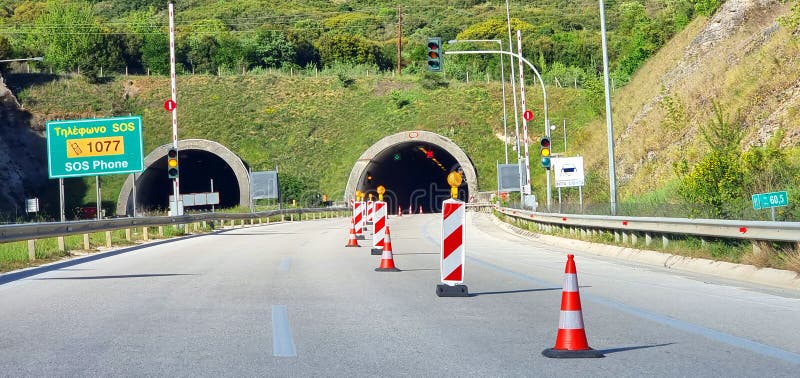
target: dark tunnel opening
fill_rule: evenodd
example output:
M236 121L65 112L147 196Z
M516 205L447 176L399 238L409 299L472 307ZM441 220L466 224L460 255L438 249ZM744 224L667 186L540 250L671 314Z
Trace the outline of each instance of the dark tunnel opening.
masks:
M179 151L179 162L180 194L211 192L211 180L213 180L213 192L219 192L220 202L215 208L228 208L238 206L240 198L240 190L237 178L232 168L220 157L207 151L195 149L185 149ZM173 194L172 180L168 176L167 172L166 155L146 169L138 179L136 200L138 211L165 210L169 209L169 196ZM212 205L185 207L184 211L198 211L211 210Z
M416 214L421 206L423 213L440 212L442 208L442 202L450 197L450 187L447 182L447 175L454 170L461 172L461 168L455 157L439 146L424 142L407 142L391 146L375 156L367 166L356 189L368 194L373 193L373 199L377 200L376 188L382 184L386 189L383 200L387 202L389 214L397 214L399 205L406 214L411 209ZM459 188L459 200L466 201L469 197L466 181L466 176L464 182Z

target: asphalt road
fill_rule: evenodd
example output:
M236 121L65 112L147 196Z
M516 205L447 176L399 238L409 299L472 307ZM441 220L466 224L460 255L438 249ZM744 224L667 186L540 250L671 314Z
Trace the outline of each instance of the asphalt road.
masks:
M360 241L362 248L345 248L348 222L343 219L288 223L235 229L204 236L191 237L124 250L80 264L56 265L42 273L13 280L0 278L0 376L444 376L584 376L797 377L800 370L800 293L738 284L594 256L526 240L498 229L486 214L470 214L467 227L465 281L472 295L466 298L438 298L434 290L439 278L440 215L415 215L389 219L396 266L403 272L375 272L380 257L370 255L369 242ZM549 359L540 353L555 344L567 252L574 253L589 345L607 355L601 359Z

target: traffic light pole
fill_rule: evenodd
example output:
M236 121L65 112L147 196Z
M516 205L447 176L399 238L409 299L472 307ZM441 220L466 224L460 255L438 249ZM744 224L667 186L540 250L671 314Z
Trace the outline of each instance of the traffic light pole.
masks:
M170 0L168 5L169 11L169 38L170 58L171 92L171 100L177 104L176 88L175 47L174 9L174 1ZM183 215L182 208L179 206L180 202L180 193L179 178L173 178L173 192L176 210L174 215ZM177 106L171 111L172 115L172 142L173 148L178 149Z
M465 51L448 51L444 52L445 55L454 54L456 55L461 54L503 54L511 56L518 59L528 65L537 77L539 81L543 94L543 103L545 123L545 128L549 128L549 118L547 98L546 89L544 83L540 74L533 64L519 54L508 51L496 50L477 50L471 51L467 50ZM552 199L548 185L548 208L549 209L551 204L549 203ZM548 170L548 184L550 179ZM547 131L547 135L549 135L549 131Z

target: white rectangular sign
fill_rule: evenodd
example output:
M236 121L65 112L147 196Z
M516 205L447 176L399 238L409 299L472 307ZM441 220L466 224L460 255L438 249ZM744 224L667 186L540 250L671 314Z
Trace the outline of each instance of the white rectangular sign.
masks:
M583 161L583 157L569 157L567 158L554 158L551 160L555 178L555 187L569 187L584 186L585 182L584 168Z

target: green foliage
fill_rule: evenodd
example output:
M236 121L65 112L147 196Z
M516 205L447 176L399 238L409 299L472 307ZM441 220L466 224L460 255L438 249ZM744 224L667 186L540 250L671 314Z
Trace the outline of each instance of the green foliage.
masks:
M711 150L683 179L679 192L686 201L692 205L690 212L696 216L708 215L712 217L731 218L740 215L745 206L747 196L744 191L745 171L738 157L739 145L744 134L737 121L730 121L719 103L713 102L713 118L706 126L701 128L701 132L705 140L709 145Z
M55 69L64 70L91 63L92 49L98 46L101 33L101 28L95 21L91 6L85 3L66 3L54 2L48 4L46 11L33 20L36 27L29 36L28 45L31 50L43 53L46 58L45 64ZM76 25L80 32L76 33Z
M696 13L703 15L708 17L716 12L716 11L722 3L722 0L691 0L694 4L694 9Z
M779 19L779 23L784 26L792 30L797 30L800 26L800 1L794 0L794 4L791 9L791 12L787 15Z
M456 36L456 39L461 40L503 39L507 39L507 19L493 18L470 26L465 29ZM521 30L525 34L534 29L533 25L524 21L512 17L511 22L512 31Z
M712 100L713 118L705 127L701 127L701 132L705 140L709 145L713 151L723 154L736 154L743 137L745 129L740 126L740 116L737 114L736 118L732 121L728 119L721 104Z
M295 59L295 46L287 37L283 32L268 30L263 30L256 33L253 42L253 56L251 60L256 62L266 67L280 67L285 63L293 63Z
M734 155L723 153L719 151L712 151L699 162L684 179L679 191L681 195L690 205L690 213L694 216L709 216L713 218L733 218L740 214L745 205L743 189L744 180L743 176L744 172Z
M323 65L330 66L338 62L354 64L374 64L382 68L390 66L388 62L382 56L378 45L361 36L349 34L322 35L318 45L320 56Z
M419 80L423 89L432 90L443 88L447 88L449 86L449 82L445 79L443 75L437 73L425 72L420 76Z

